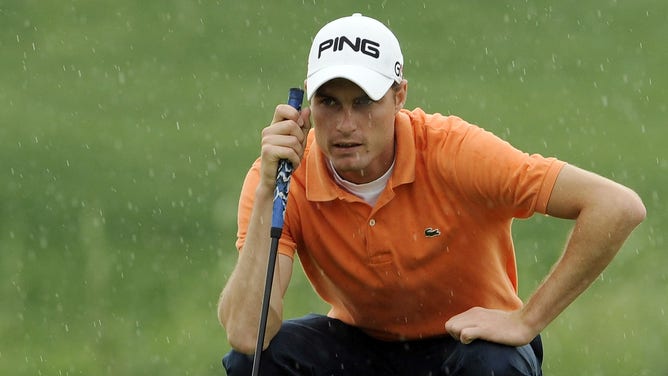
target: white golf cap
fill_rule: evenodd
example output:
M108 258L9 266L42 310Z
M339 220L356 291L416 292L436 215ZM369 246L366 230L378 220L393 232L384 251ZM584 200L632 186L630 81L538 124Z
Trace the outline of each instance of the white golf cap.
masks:
M393 33L382 23L374 19L356 13L351 16L340 18L325 25L315 36L309 54L307 78L306 82L307 90L307 98L310 100L321 85L335 78L342 78L350 80L362 88L372 100L378 100L383 97L394 81L400 83L403 78L403 58L399 42Z

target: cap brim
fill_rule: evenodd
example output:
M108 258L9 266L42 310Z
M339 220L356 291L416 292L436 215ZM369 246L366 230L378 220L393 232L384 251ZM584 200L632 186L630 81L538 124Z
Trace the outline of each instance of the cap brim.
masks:
M338 78L343 78L351 81L363 89L372 100L376 101L382 98L386 93L394 81L392 78L389 78L373 70L364 68L357 65L339 65L322 69L309 76L306 81L307 95L308 100L312 100L311 99L320 86L333 79Z

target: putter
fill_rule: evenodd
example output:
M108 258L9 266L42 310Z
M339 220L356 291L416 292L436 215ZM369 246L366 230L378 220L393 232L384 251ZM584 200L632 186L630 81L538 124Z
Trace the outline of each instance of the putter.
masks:
M270 233L271 240L262 306L252 370L252 376L259 376L260 361L264 340L273 281L278 244L282 232L284 221L284 216L289 190L290 179L293 169L292 164L287 160L280 160L277 171L276 186L274 192L272 215L272 221ZM304 93L302 89L296 88L290 88L289 93L288 104L300 111Z

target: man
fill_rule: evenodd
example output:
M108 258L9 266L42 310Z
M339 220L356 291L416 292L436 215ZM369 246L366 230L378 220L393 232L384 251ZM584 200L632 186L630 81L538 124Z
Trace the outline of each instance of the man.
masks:
M539 333L598 277L631 232L645 218L645 207L631 189L553 158L524 154L488 132L457 118L402 109L407 97L407 81L403 79L403 59L399 43L390 30L374 19L357 14L330 22L316 34L311 48L305 85L310 106L300 112L286 105L277 105L271 125L263 130L261 155L247 174L239 202L238 262L221 295L218 314L233 349L223 361L229 375L249 374L255 345L268 257L271 210L278 160L287 159L295 165L280 246L261 365L262 375L541 375L542 349ZM537 212L574 220L574 228L560 260L525 304L518 298L516 265L510 230L512 218L525 218ZM296 252L316 292L332 306L327 316L311 315L283 322L282 307Z

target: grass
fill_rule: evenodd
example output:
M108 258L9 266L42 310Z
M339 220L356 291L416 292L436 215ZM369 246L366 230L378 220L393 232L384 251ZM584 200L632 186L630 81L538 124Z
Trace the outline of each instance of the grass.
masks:
M325 22L358 10L390 24L403 44L409 88L408 108L419 106L427 111L457 114L500 135L525 151L555 156L614 179L640 192L650 213L600 279L544 332L546 375L662 375L668 372L663 349L668 342L664 228L668 159L665 151L667 87L666 4L650 1L511 2L420 2L408 7L397 2L361 6L351 1L323 2L135 2L125 0L113 2L0 2L0 257L0 373L16 375L146 375L222 375L219 359L229 348L214 313L218 295L235 262L236 200L244 173L258 153L260 131L270 120L274 105L285 100L287 88L302 83L306 67L306 56L312 35ZM520 271L520 294L526 298L556 260L569 230L569 223L543 217L517 222L514 230ZM286 317L327 310L298 271L287 295Z

